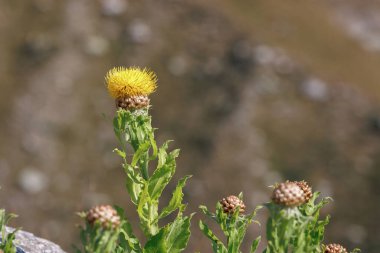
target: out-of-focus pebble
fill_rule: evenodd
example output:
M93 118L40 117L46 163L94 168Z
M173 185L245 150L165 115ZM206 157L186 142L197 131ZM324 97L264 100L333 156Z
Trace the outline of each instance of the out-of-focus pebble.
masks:
M261 46L257 46L254 50L254 59L260 64L265 65L273 63L274 60L276 56L275 50L272 48L268 46L264 45L259 45Z
M311 78L302 83L301 88L303 93L310 99L316 101L321 101L319 102L326 101L328 98L328 89L326 83L316 78Z
M108 52L109 47L109 43L108 40L103 37L99 36L89 36L85 44L85 52L90 55L97 56L101 56Z
M128 5L128 1L126 0L102 0L101 4L102 6L102 13L107 16L118 16L124 13L127 9Z
M134 20L128 27L128 33L131 39L134 43L146 43L150 41L151 39L152 31L151 33L151 28L145 23L139 20Z
M170 73L176 76L180 76L184 74L187 71L188 63L184 56L178 55L171 58L168 63L168 69Z
M47 188L49 182L48 178L45 174L38 170L34 168L24 168L19 175L18 182L20 187L26 192L31 194L35 194L40 192Z

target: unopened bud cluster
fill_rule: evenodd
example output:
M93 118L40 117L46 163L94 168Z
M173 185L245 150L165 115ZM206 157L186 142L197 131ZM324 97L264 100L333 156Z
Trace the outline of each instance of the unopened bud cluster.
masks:
M298 206L304 203L305 203L305 196L303 191L296 183L292 182L287 182L283 183L280 183L274 190L272 196L272 201L277 204L280 205L288 207L293 207Z
M312 188L308 185L306 181L294 181L294 183L295 183L301 188L304 193L305 202L307 202L313 197Z
M347 253L347 251L344 247L339 244L330 244L325 247L324 253Z
M94 225L95 223L99 223L103 228L112 228L114 229L120 226L120 217L112 206L108 205L101 205L95 207L91 209L87 212L86 220L87 220L89 224Z
M239 197L232 195L230 196L229 196L220 200L220 205L221 203L224 212L232 215L239 206L239 213L244 213L246 207L244 203Z
M115 100L117 109L118 108L120 108L128 110L133 110L138 109L145 108L149 106L150 100L148 97L149 96L141 95L136 95L138 96L134 96L128 97L118 98Z
M313 197L312 188L304 181L295 181L293 182L287 181L278 185L277 185L273 191L272 196L272 201L277 204L283 206L290 207L294 207L299 206L309 201Z

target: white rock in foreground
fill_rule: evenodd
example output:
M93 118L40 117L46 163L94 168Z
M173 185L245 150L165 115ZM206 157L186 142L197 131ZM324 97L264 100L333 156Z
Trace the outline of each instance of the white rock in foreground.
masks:
M18 231L16 234L16 240L15 242L16 246L23 250L26 253L66 253L66 252L62 250L59 246L49 241L35 236L31 233L23 231ZM14 230L13 228L8 228L7 226L6 230L8 233Z

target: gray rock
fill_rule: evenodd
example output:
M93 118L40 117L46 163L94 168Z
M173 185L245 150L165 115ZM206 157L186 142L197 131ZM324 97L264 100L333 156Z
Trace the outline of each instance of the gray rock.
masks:
M26 253L66 253L66 252L62 250L59 246L49 241L35 236L31 233L23 231L18 231L16 234L16 238L15 242L16 246L23 250ZM6 228L6 232L11 232L15 229L7 227Z

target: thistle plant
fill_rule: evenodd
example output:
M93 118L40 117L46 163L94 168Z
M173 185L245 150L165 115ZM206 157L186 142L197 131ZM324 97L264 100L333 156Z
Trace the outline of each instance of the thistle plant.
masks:
M132 231L132 227L128 221L123 208L116 208L120 219L120 224L115 227L102 227L100 222L90 223L88 212L86 216L89 229L82 229L82 237L91 239L84 241L85 252L94 252L89 249L97 248L100 241L104 239L104 233L112 233L106 236L115 242L103 251L93 251L102 253L117 252L172 253L181 252L186 248L190 234L190 222L192 215L187 216L183 213L186 206L183 202L183 194L182 190L190 176L180 179L167 206L160 210L158 206L162 193L171 180L176 170L176 159L180 153L178 149L168 152L170 140L158 147L154 137L154 129L151 124L151 116L149 115L150 103L148 96L156 90L157 84L157 78L155 74L147 69L118 67L109 71L106 76L106 85L111 96L115 99L117 110L113 122L114 132L121 146L113 151L122 158L122 165L125 175L125 185L131 201L134 205L140 221L140 226L145 236L145 245L140 242ZM173 221L165 225L159 224L162 219L174 212L178 212ZM118 233L118 237L113 235Z
M186 206L183 202L183 189L190 176L186 176L179 180L167 205L159 210L159 203L164 190L172 180L176 170L176 159L179 155L179 149L169 150L170 140L158 146L154 136L155 130L152 126L152 119L149 113L150 107L149 95L157 89L157 76L147 69L118 67L110 70L105 77L108 92L115 100L117 110L113 122L113 129L120 146L113 151L122 159L122 166L125 176L125 187L139 219L139 226L145 238L138 240L127 217L132 211L125 212L121 207L105 205L98 206L78 214L86 221L81 230L82 247L76 249L76 253L178 253L185 250L190 236L190 223L193 215L184 215ZM270 214L267 223L267 246L263 252L268 253L347 253L346 249L338 244L323 245L325 227L329 222L329 216L320 220L320 210L331 198L323 198L317 201L320 192L313 193L311 187L304 181L286 182L274 185L271 202L266 204ZM248 215L245 214L246 208L241 195L237 196L232 195L224 198L217 203L215 213L210 212L206 206L200 206L200 210L219 225L225 237L221 241L202 219L198 222L201 231L210 239L214 253L241 253L241 247L248 228L252 222L256 222L255 217L261 205ZM251 243L250 253L256 252L261 239L260 235ZM162 225L162 219L175 213L171 222ZM4 243L11 243L14 237L11 233Z
M267 236L268 244L265 253L285 253L289 252L296 253L322 253L342 253L347 252L341 245L333 244L327 246L323 246L322 242L324 238L325 227L329 222L329 215L323 219L320 219L320 211L323 206L330 202L331 198L324 198L318 202L317 199L321 192L313 193L311 187L304 181L298 181L292 182L286 181L275 186L272 195L272 202L265 204L270 213L267 223ZM352 252L358 252L356 249Z
M6 233L5 227L9 220L17 216L13 214L6 214L6 213L4 209L0 209L0 228L1 232L0 245L0 253L16 253L17 251L16 247L14 244L14 242L17 230L14 230L14 231L10 233Z
M121 226L120 217L117 212L114 208L108 205L100 205L102 206L97 206L91 209L87 212L82 212L78 215L84 219L85 219L85 226L81 228L80 237L83 247L83 252L93 253L112 252L117 252L118 246L117 244ZM78 253L82 252L82 249L76 247L76 252Z
M319 195L318 191L312 195L311 189L306 182L291 182L287 182L276 185L273 191L272 198L272 202L266 205L270 212L270 216L267 222L267 233L268 245L265 251L267 253L285 253L289 252L300 253L308 252L312 253L317 252L321 252L320 246L323 238L325 227L329 221L329 217L319 221L319 212L322 207L329 202L328 198L323 199L319 203L315 203L316 199Z
M253 222L259 223L254 220L257 210L262 207L257 207L253 212L248 215L244 215L246 207L242 200L242 193L239 197L232 195L222 199L216 206L216 211L214 214L208 210L206 206L200 206L201 211L207 216L219 224L220 227L226 237L226 244L223 243L209 228L201 219L199 225L201 231L212 241L212 248L214 253L241 253L240 249L248 227ZM253 242L250 251L251 253L255 252L259 244L261 237L257 237Z

